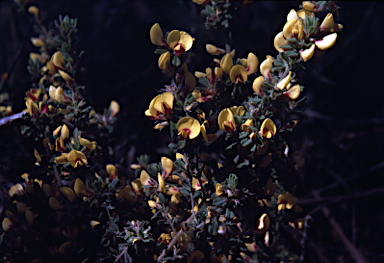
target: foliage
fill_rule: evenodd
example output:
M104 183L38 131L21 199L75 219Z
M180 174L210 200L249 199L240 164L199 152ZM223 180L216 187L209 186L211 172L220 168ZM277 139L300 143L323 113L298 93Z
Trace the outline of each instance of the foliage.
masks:
M35 16L38 37L30 39L40 53L31 53L28 68L34 84L26 93L26 111L29 123L21 128L22 134L40 143L41 147L34 151L36 162L30 173L22 175L24 182L3 190L6 209L0 243L2 260L14 262L153 262L293 262L300 258L300 248L290 242L292 233L304 237L309 218L295 202L293 173L303 165L303 160L298 153L291 152L292 132L298 121L292 119L306 98L302 96L304 88L298 82L306 61L322 55L324 51L332 47L342 26L333 22L338 9L332 1L304 2L300 11L291 10L282 31L275 36L274 45L279 54L275 57L269 56L261 63L254 53L249 53L246 58L236 58L235 50L230 49L230 21L235 15L237 2L213 1L193 1L205 6L201 13L206 19L206 27L223 29L227 42L224 49L208 44L205 48L214 58L211 66L203 72L190 73L187 63L195 39L187 32L174 30L164 35L159 24L154 24L150 31L151 42L158 47L154 52L160 55L158 65L170 79L170 83L151 102L144 114L156 123L155 128L170 134L171 141L169 147L175 154L172 158L164 157L157 163L150 163L147 155L140 156L131 167L136 170L137 178L129 182L113 164L108 164L108 147L112 143L116 117L121 107L114 100L103 114L97 113L84 101L81 91L85 88L76 83L76 61L83 55L75 50L77 19L60 16L53 29L47 30L36 7L30 6L27 11ZM5 115L13 114L4 107Z

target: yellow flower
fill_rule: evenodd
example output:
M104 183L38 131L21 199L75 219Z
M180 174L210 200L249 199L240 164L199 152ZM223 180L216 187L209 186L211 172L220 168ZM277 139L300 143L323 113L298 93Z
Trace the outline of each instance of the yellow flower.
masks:
M283 35L283 31L280 32L275 36L274 41L274 45L275 49L279 52L284 52L284 49L280 48L281 45L287 45L288 43L284 37Z
M239 65L236 65L232 67L230 71L230 78L233 83L237 84L240 83L238 82L243 83L247 81L247 71L243 66Z
M270 80L272 79L272 64L274 61L272 57L268 55L266 56L266 60L263 61L260 66L260 73L266 78Z
M171 175L172 173L175 169L174 162L170 159L166 157L162 157L161 159L162 169L163 167L163 172L162 177L165 178Z
M245 111L244 107L242 106L232 106L234 107L230 107L229 110L234 114L232 115L236 115L240 116L244 115Z
M291 80L292 72L290 71L288 75L283 79L282 79L277 83L276 87L281 90L284 90L282 89L286 88L290 81Z
M276 126L273 121L269 118L268 118L263 121L263 122L260 129L261 136L268 139L272 138L276 133Z
M183 138L193 139L197 137L200 133L200 125L199 121L191 117L183 117L177 122L177 126L176 126L180 136Z
M64 164L68 162L67 156L69 155L66 153L62 153L61 156L55 158L54 162L57 164Z
M87 159L85 155L81 152L76 150L71 150L67 156L67 158L71 165L75 168L79 166L79 165L81 166L87 164Z
M32 38L30 39L32 43L35 47L40 47L45 48L45 43L39 38Z
M255 233L257 234L261 234L266 232L267 231L268 231L270 225L270 221L269 217L265 212L259 219L257 223L256 222L256 226Z
M229 53L225 55L224 55L221 60L220 63L220 67L224 73L229 74L233 66L233 58L231 54Z
M328 35L324 37L324 38L320 40L316 40L315 43L316 47L320 49L320 50L324 50L328 49L334 45L336 41L337 35L337 33L333 33L333 34Z
M253 121L252 119L248 119L244 122L245 123L241 125L241 129L245 132L251 132L250 126L251 127L255 126L254 125Z
M64 124L61 129L61 138L64 140L68 138L69 138L69 131L68 127Z
M297 84L296 85L288 89L288 86L287 89L289 90L283 93L284 95L289 97L289 99L294 100L295 100L299 97L301 90L300 86L301 85Z
M96 149L97 145L97 142L95 141L90 142L89 140L82 138L79 136L78 138L80 145L86 147L86 152L89 153Z
M86 188L86 186L83 181L79 178L78 177L75 181L74 187L74 191L78 197L82 198L82 197L91 195L91 191L90 193Z
M319 28L320 28L320 31L324 33L328 33L330 30L334 28L334 21L333 14L329 12L321 24Z
M258 71L259 61L257 57L257 56L250 52L248 55L247 60L247 67L246 65L247 70L247 74L249 75L257 72Z
M110 104L109 109L111 113L111 117L115 117L120 111L120 106L116 101L112 100Z
M35 19L39 19L39 9L35 6L30 6L28 9L28 13L32 14L37 18Z
M2 226L5 231L9 231L13 226L14 225L12 221L7 217L5 217L2 223Z
M173 72L170 61L171 55L169 51L168 51L164 53L159 57L158 64L159 68L165 72L169 75L171 76Z
M34 103L32 100L27 100L26 103L27 108L26 111L31 117L36 118L38 117L40 113L39 110L38 104Z
M317 6L315 2L313 1L304 1L303 0L302 5L305 10L311 11L315 11L317 8Z
M224 49L218 48L215 46L211 44L207 44L206 47L207 52L211 54L211 55L215 55L224 54L226 53Z
M294 18L286 23L283 29L283 37L286 39L293 38L293 37L299 40L301 40L304 34L303 27L303 22L298 18Z
M223 188L221 184L217 183L215 187L215 190L216 196L220 197L221 196L225 193L224 192Z
M157 23L156 23L151 27L150 32L150 37L151 41L154 45L161 46L167 46L167 44L164 38L162 30L159 24Z
M117 172L117 168L112 164L108 164L107 166L106 164L106 168L108 175L109 173L109 177L112 181L114 178L118 178Z
M223 130L228 133L231 133L236 130L236 126L234 116L231 110L227 108L223 110L219 113L218 120L219 127L222 131Z
M285 194L280 194L278 197L278 202L277 200L278 206L278 210L292 209L295 203L295 201L293 195L289 193L283 193Z
M64 91L60 85L58 88L57 88L52 85L51 85L49 89L49 95L53 101L61 103L65 103L66 102L66 98L64 92Z
M65 71L59 70L58 70L60 75L65 81L68 86L69 87L73 89L75 84L74 83L75 80L67 73Z
M310 48L304 50L300 50L299 52L301 57L304 61L305 62L312 58L313 55L315 51L315 45L313 44L311 44Z
M61 51L58 51L54 53L51 58L51 61L56 70L58 70L60 69L65 71L66 70L64 64L64 60L63 55Z
M165 182L160 173L158 173L158 191L162 193L165 193L166 191L166 186Z
M148 109L145 111L145 115L153 119L159 119L163 120L166 119L166 116L171 114L172 112L174 99L174 95L170 92L165 92L162 94L160 94L153 99L150 104Z
M17 183L19 184L14 185L9 189L8 193L9 197L12 197L14 194L21 195L24 193L24 189L21 184Z
M297 12L297 16L301 18L304 22L305 21L305 17L307 16L312 17L314 17L314 13L313 13L310 11L304 10L306 9L302 9L298 11Z
M174 30L169 33L167 38L167 42L171 49L173 49L177 55L182 54L191 49L192 45L193 45L194 39L187 33L183 31L175 30Z
M264 79L264 77L262 76L260 76L256 78L253 83L252 88L254 92L260 96L262 96L262 90Z

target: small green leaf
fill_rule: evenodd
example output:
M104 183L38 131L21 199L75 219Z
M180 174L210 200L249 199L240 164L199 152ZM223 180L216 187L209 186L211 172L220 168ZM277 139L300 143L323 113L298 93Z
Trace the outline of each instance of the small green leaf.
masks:
M172 60L172 64L175 66L180 66L181 64L180 58L178 56L174 56Z

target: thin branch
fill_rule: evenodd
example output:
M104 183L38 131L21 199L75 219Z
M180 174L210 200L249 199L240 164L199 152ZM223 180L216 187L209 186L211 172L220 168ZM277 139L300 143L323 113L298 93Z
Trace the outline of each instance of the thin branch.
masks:
M17 113L10 116L5 117L0 119L0 127L11 123L16 120L22 119L26 119L28 115L28 113L26 112L19 112L21 113Z
M356 262L361 263L368 263L367 259L366 259L360 251L353 244L346 236L340 226L334 218L330 216L330 211L328 207L324 207L323 206L322 211L324 215L328 220L331 225L345 246L348 251L350 255ZM312 195L317 199L321 199L320 195L316 191L312 190Z

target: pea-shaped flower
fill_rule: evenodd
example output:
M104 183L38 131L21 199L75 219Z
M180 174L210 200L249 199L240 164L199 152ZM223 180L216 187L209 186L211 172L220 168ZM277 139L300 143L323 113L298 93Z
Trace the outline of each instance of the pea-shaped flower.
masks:
M261 136L268 139L272 138L276 133L276 126L273 121L269 118L268 118L263 121L263 122L260 129Z
M222 131L223 130L228 133L231 133L236 130L236 126L234 116L231 110L227 108L221 111L218 117L218 121L219 127Z
M226 53L224 49L218 48L215 46L211 44L207 44L206 47L207 52L211 54L211 55L215 55L224 54Z
M311 44L310 48L304 50L300 50L299 52L301 57L304 61L305 62L312 58L313 55L315 50L315 45L313 44Z
M164 36L161 28L159 24L157 23L156 23L151 27L150 32L150 37L151 41L154 45L161 46L167 46L167 44L164 38Z
M191 49L194 39L187 33L183 31L175 30L174 30L169 33L167 38L167 42L171 49L173 49L177 55L182 54Z
M328 35L324 37L324 38L320 40L316 40L315 43L316 47L320 49L320 50L324 50L328 49L334 45L336 41L337 35L337 33L333 33L333 34Z
M78 167L79 165L82 166L85 164L87 164L87 159L85 155L81 152L76 150L71 150L67 156L67 159L74 168Z
M183 117L178 121L177 126L176 126L180 136L183 138L193 139L197 137L200 133L200 125L199 121L191 117Z
M162 94L160 94L153 99L150 104L148 109L145 111L145 115L151 118L156 119L166 119L166 116L163 115L169 115L172 111L173 107L174 95L170 92L165 92Z
M270 80L272 79L272 65L274 61L272 57L268 55L267 55L265 60L261 63L260 68L260 73L266 78Z
M247 71L243 66L239 65L234 65L230 71L230 78L232 82L236 84L241 83L243 83L247 81Z

